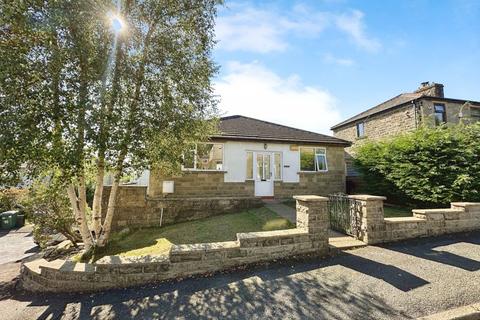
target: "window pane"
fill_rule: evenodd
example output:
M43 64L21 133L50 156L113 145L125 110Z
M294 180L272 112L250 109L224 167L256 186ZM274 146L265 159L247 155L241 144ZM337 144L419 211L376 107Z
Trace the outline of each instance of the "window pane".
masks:
M197 169L204 170L222 170L223 160L223 146L220 144L197 144Z
M360 122L362 123L357 123L356 128L357 126L357 137L363 137L364 135L364 122Z
M435 112L441 112L441 113L445 112L445 106L441 105L435 105L434 108L435 108Z
M183 158L184 159L183 163L183 167L186 169L195 169L194 163L194 159L195 149L193 149L186 152L184 153Z
M281 172L281 154L279 153L275 153L274 155L274 159L275 175L275 179L282 179Z
M314 148L301 148L300 151L300 170L303 171L315 171L315 159Z
M249 179L253 179L253 153L251 152L247 152L247 157L246 162L247 160L246 167L246 178Z
M317 170L319 171L323 171L327 170L326 159L325 155L321 155L317 154L316 156L317 164Z
M272 172L271 167L271 155L269 154L265 154L264 157L265 175L264 179L269 180L271 179Z
M325 153L325 149L321 148L316 148L316 152L317 156L319 154L325 155L326 151Z
M257 154L256 159L257 164L257 168L256 179L258 180L262 180L263 178L263 155L261 154Z

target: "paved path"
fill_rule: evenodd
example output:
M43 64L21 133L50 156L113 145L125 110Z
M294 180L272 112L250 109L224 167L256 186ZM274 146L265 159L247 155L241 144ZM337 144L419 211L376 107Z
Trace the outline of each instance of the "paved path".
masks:
M33 254L39 250L33 241L32 230L32 225L27 225L21 228L9 230L0 230L0 265L11 262L16 262Z
M8 230L0 230L0 299L2 299L10 294L20 269L20 265L19 261L32 255L38 251L38 246L33 243L32 228L31 224L18 229Z
M295 209L277 201L264 201L265 203L265 207L276 213L280 216L286 219L295 224L296 222L296 211Z
M30 294L17 294L8 300L0 301L3 319L128 319L132 318L143 319L359 319L406 319L430 314L480 301L480 232L468 234L425 239L379 247L372 246L350 251L332 258L274 264L210 277L189 279L179 282L172 282L124 290L116 290L95 294L50 295Z

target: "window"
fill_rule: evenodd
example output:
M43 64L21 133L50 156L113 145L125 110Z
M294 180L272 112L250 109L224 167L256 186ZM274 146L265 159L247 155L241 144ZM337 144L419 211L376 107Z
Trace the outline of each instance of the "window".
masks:
M274 153L274 176L275 180L281 180L282 178L282 171L281 154L279 153Z
M435 125L440 125L444 123L446 123L446 110L445 105L441 104L434 104L434 111L435 121Z
M356 124L357 137L360 138L365 136L365 130L364 126L365 124L364 122L360 122Z
M300 150L300 171L308 171L312 172L319 171L327 171L328 169L327 165L326 152L325 148L302 147Z
M471 117L472 121L480 121L480 108L476 108L472 107L470 112L471 112Z
M250 180L253 179L253 152L247 152L246 165L246 179Z
M218 171L223 169L223 144L205 143L199 143L194 146L194 148L184 154L183 160L183 169L196 170L214 171Z

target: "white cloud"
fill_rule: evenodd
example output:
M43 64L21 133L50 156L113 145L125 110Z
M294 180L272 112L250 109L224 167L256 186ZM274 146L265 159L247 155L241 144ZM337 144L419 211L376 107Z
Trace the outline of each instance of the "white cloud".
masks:
M355 61L351 59L345 58L339 58L329 53L328 53L324 55L324 62L331 64L336 64L342 66L351 66L355 64Z
M330 134L329 128L342 120L336 106L336 99L327 91L319 88L303 85L297 74L284 78L275 73L256 62L245 64L237 62L230 62L227 66L227 73L215 83L215 93L221 97L220 109L229 115L238 114L312 131Z
M355 43L362 48L368 51L377 52L381 47L380 42L376 39L368 37L365 31L366 28L363 20L364 16L363 12L358 10L354 10L347 14L343 14L336 17L336 24L338 28L348 34Z
M289 13L280 13L274 8L263 9L249 5L234 3L217 17L216 36L219 41L218 48L228 51L247 51L261 53L265 53L285 50L289 45L288 40L289 36L300 37L318 37L326 28L335 28L347 34L357 45L363 49L374 52L382 47L379 41L368 36L365 31L364 15L361 11L355 10L348 13L338 14L325 11L315 11L305 5L296 4Z
M286 39L286 35L291 34L306 36L314 36L320 33L325 27L327 22L327 18L324 13L307 14L306 9L300 6L294 7L293 12L288 16L283 17L271 10L265 10L247 6L232 5L236 13L229 15L223 15L217 18L216 27L216 35L219 41L219 48L229 51L235 51L237 50L264 53L275 51L282 51L287 48L288 44Z

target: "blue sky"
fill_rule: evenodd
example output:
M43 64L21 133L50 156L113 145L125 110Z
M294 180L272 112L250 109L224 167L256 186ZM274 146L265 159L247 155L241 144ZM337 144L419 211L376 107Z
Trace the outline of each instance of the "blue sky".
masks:
M213 56L220 67L220 71L215 80L216 93L221 97L220 108L224 114L241 114L323 133L330 133L329 128L336 123L398 94L415 90L422 81L430 81L444 83L446 97L480 101L480 0L351 1L345 0L319 0L315 1L246 1L228 2L220 9L216 29L218 42Z

